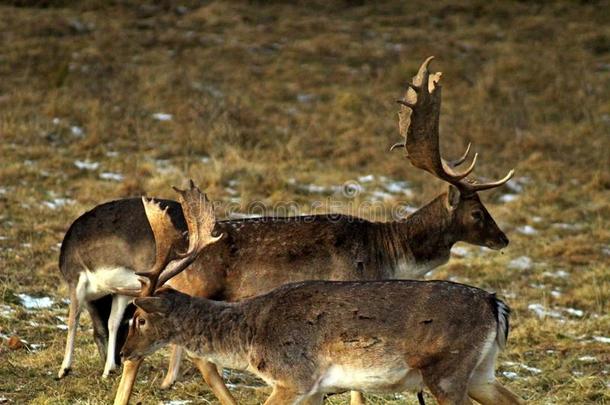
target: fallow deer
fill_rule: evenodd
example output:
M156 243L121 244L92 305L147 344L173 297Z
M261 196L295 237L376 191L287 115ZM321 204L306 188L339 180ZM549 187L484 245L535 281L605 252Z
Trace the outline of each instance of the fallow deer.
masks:
M340 280L366 280L403 278L417 278L448 260L451 248L458 240L499 250L508 244L508 239L498 227L478 197L476 187L482 189L499 186L510 179L511 172L502 182L480 185L449 179L450 189L404 220L386 223L375 223L348 216L314 216L279 218L259 218L216 222L216 232L226 234L224 239L206 248L189 269L171 281L174 287L191 295L231 301L263 293L284 283L313 279ZM115 359L116 335L127 298L113 295L112 310L105 309L106 301L94 301L111 293L113 288L134 286L138 284L134 272L146 269L154 259L154 239L141 200L125 199L100 205L76 220L66 235L61 249L60 268L70 287L71 297L68 338L64 360L59 375L63 377L70 366L77 315L85 305L93 318L95 340L106 359L105 375L115 366ZM424 149L441 161L436 131L417 145L406 142L407 151L415 151L409 156L420 156ZM166 209L174 225L182 232L187 229L179 203L161 199L160 205ZM171 365L163 386L171 385L177 374L180 349L174 348ZM439 107L428 104L415 107L424 110L418 115L438 120ZM206 380L217 386L220 379L213 366L207 365ZM414 80L414 87L421 81L429 61L425 62ZM410 130L401 111L401 134L406 137ZM107 327L104 312L110 314ZM465 155L452 166L464 162ZM420 118L413 124L425 125ZM447 180L442 174L434 173L438 177ZM406 99L410 99L408 89Z
M156 260L149 272L140 273L142 286L134 302L137 307L121 355L128 361L137 361L169 343L182 346L197 363L210 362L230 368L251 371L274 388L265 405L322 404L325 394L354 390L381 393L421 389L425 384L440 404L468 404L472 398L485 405L521 404L520 399L495 379L495 364L498 354L505 346L509 329L509 308L493 294L466 285L443 281L309 281L281 286L266 294L234 303L220 302L186 295L162 284L186 268L206 246L215 243L222 235L213 238L214 213L210 203L196 188L179 192L189 231L188 251L172 261L174 246L182 240L166 212L152 200L144 200L144 205L156 242Z

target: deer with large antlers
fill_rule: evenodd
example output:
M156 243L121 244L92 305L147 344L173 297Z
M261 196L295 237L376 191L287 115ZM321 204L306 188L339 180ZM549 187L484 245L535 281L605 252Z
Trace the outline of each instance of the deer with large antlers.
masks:
M418 278L448 260L451 248L458 240L499 250L508 244L508 238L498 227L477 195L477 190L500 186L502 182L475 185L462 179L456 181L429 169L432 165L426 165L425 169L450 183L450 189L404 220L385 223L375 223L347 216L319 216L244 219L216 222L216 232L225 234L225 238L206 248L187 270L171 280L173 287L191 295L229 301L233 301L260 294L286 283L311 279L332 280L370 280ZM108 374L116 365L115 348L120 346L119 325L129 298L118 294L108 298L114 288L138 286L135 272L147 269L155 258L154 238L141 201L137 199L126 199L100 205L75 221L63 241L60 259L60 268L69 285L71 298L68 337L65 356L59 374L61 378L70 369L76 325L81 308L87 307L93 320L95 340L106 363L104 374ZM404 144L411 162L418 167L424 166L427 155L433 161L442 161L438 144L438 124L433 133L415 128L428 125L425 117L438 123L440 96L433 85L434 103L422 103L413 98L412 88L408 89L404 99L418 112L411 121L407 107L400 107L400 133L408 139ZM160 204L166 208L174 226L182 233L187 227L180 205L173 201L161 200ZM177 346L173 352L169 371L162 385L169 386L176 379L181 351ZM205 380L215 388L223 384L212 363L203 368ZM427 71L429 61L425 61L412 85L417 87ZM133 379L135 367L131 363L124 373L126 380ZM460 160L445 165L450 170L466 159L466 153ZM420 138L415 146L412 141L414 130ZM361 402L361 397L354 393L354 403ZM183 238L180 243L185 246L187 241ZM439 83L435 75L432 82Z
M144 205L157 245L156 259L150 272L138 273L143 278L139 296L134 302L137 307L122 352L123 358L136 362L168 343L183 346L196 362L213 362L222 366L251 371L274 388L266 405L307 404L322 404L325 394L355 390L380 393L422 389L425 384L440 404L468 404L471 398L485 405L521 404L520 399L497 381L494 376L496 357L505 345L509 327L509 308L493 294L466 285L441 281L379 281L355 282L310 281L285 285L266 294L236 303L228 303L193 297L162 285L192 263L205 246L216 242L221 236L213 237L214 220L212 207L203 195L193 189L179 192L189 231L189 249L172 261L172 248L180 238L166 212L153 202L145 200Z

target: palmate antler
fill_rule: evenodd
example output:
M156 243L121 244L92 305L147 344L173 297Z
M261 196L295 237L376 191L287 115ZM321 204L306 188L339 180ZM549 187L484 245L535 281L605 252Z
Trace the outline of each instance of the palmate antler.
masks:
M398 147L405 147L408 158L414 166L427 171L438 178L456 186L462 193L469 194L503 185L513 177L514 170L510 171L504 178L495 182L485 183L478 183L473 180L466 180L467 176L473 171L478 156L476 153L468 168L459 173L454 169L465 161L470 151L470 143L465 153L458 159L454 161L447 161L441 156L439 141L439 126L441 99L441 87L439 83L442 72L430 73L428 67L433 57L429 57L423 63L407 89L403 98L397 102L401 104L399 115L399 133L406 138L404 142L394 145L391 149Z
M155 262L149 271L136 273L141 284L141 288L136 290L132 289L116 289L115 292L125 295L145 297L150 296L170 279L178 274L194 262L203 249L208 245L218 240L223 236L213 237L212 233L215 223L215 218L213 206L207 198L194 184L191 179L188 190L182 190L174 187L175 191L179 193L179 200L188 228L189 247L185 253L175 253L175 247L181 239L181 234L174 226L167 212L167 208L163 210L159 204L152 199L142 198L146 214L154 236L156 247Z

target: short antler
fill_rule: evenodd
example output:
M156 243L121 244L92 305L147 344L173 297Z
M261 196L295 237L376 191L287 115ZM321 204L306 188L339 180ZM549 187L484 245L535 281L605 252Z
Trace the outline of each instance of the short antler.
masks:
M399 131L405 138L405 142L394 145L392 149L399 146L405 147L408 158L414 166L427 171L440 179L456 186L463 192L471 193L500 186L508 181L513 176L514 170L510 171L506 177L496 182L481 184L464 180L474 169L478 157L476 153L468 168L461 172L453 170L465 161L470 151L470 143L465 153L458 159L454 161L447 161L441 156L439 140L439 126L441 99L441 87L439 83L442 72L430 73L428 67L434 57L429 57L423 63L407 89L403 98L397 102L401 104L399 115Z

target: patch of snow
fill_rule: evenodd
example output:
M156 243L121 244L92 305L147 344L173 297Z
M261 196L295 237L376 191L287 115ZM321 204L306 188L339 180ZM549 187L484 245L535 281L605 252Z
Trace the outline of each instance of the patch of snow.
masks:
M563 270L557 270L559 271L551 272L543 272L542 275L547 277L556 278L569 278L570 275L571 274Z
M66 325L60 324L62 325L56 325L57 329L65 331L66 330L68 330L68 326Z
M123 180L125 176L119 173L107 172L103 172L102 174L101 172L99 176L101 179L115 181L119 182Z
M238 191L230 187L226 187L225 190L228 194L233 195L233 196L238 194Z
M538 233L538 231L533 227L529 225L523 225L525 226L518 227L517 230L520 233L526 235L534 235Z
M358 181L364 183L366 183L371 182L375 180L375 176L372 174L367 175L358 177Z
M107 157L116 157L120 154L116 151L108 151L105 153Z
M391 194L383 191L377 190L373 190L375 191L371 192L371 197L376 200L387 201L391 200L395 197Z
M563 311L567 313L576 317L583 317L584 315L584 311L578 309L572 308L563 308Z
M200 161L205 164L209 163L210 161L211 163L211 158L207 156L204 156L200 158Z
M173 115L171 114L164 113L158 112L160 113L156 113L152 114L152 116L155 120L160 121L170 121L173 119Z
M47 208L55 210L55 209L68 205L74 204L75 201L71 199L67 198L56 198L49 201L43 201L42 205L43 203Z
M84 131L81 127L75 126L71 126L70 129L72 135L76 137L82 137L85 135Z
M604 255L610 256L610 246L606 245L607 246L603 246L601 250Z
M545 308L542 304L534 303L528 305L528 309L534 313L538 318L543 319L547 317L559 319L563 318L562 314L558 311Z
M465 257L469 255L470 251L469 249L463 246L454 246L453 248L452 246L451 253L454 255L458 257Z
M406 181L391 181L383 184L384 187L388 192L396 194L403 194L408 197L413 197L413 192L409 187L409 183Z
M504 376L512 380L515 380L519 378L519 376L517 373L509 371L506 371L502 373Z
M10 317L14 314L15 310L11 307L8 305L4 304L0 304L0 316L5 317Z
M56 117L52 119L52 123L55 125L59 125L61 121L59 118Z
M23 293L19 293L21 294L17 294L21 302L22 306L28 309L44 309L49 308L53 305L54 301L49 297L42 297L36 298Z
M37 351L45 347L45 344L43 343L33 343L35 344L30 344L29 347L32 351Z
M518 270L526 270L531 268L533 264L533 262L531 258L527 256L520 256L510 261L507 266L509 269Z
M594 336L591 338L595 341L602 343L610 344L610 337L598 336Z
M553 228L567 230L579 231L583 229L583 225L579 224L558 223L557 223L555 223L551 225Z
M534 374L539 374L543 371L542 370L534 367L528 366L524 364L520 364L519 366L524 369Z
M317 97L313 94L301 93L297 95L297 101L300 103L309 103L313 101Z
M560 291L556 290L552 290L550 294L552 294L550 295L556 298L560 297L563 294Z
M538 223L542 222L543 220L543 218L539 216L535 216L531 218L533 222Z
M74 164L78 169L85 170L97 170L100 164L97 162L92 162L88 160L83 160L85 161L79 160L75 160Z
M500 195L499 201L505 203L509 203L517 200L520 197L516 194L505 194L501 196Z
M596 357L587 355L586 356L582 356L577 359L582 362L591 363L598 362L598 360Z

